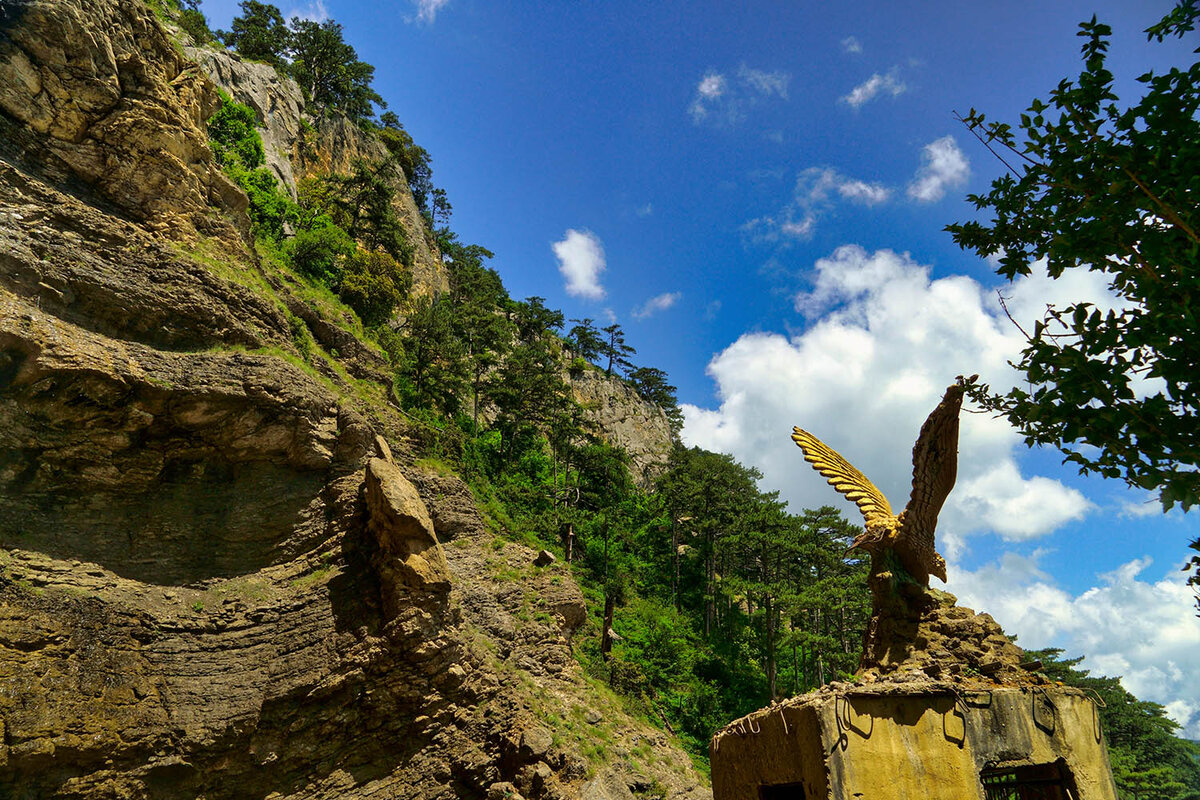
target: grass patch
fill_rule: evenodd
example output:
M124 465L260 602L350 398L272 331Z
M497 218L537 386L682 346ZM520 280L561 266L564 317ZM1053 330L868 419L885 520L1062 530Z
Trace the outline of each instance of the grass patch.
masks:
M457 477L457 473L453 467L441 458L430 456L419 459L414 463L414 467L418 470L443 476L450 476Z
M299 590L305 590L319 584L327 582L333 575L337 571L336 567L330 564L326 564L319 567L310 572L300 576L290 581L289 585L292 589Z

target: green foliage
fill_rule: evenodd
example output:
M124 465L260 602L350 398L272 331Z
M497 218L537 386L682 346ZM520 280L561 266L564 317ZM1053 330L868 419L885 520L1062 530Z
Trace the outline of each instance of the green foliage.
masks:
M285 221L296 219L298 210L292 200L279 186L275 175L264 166L264 153L261 138L256 129L256 117L252 109L236 102L222 92L220 106L207 123L213 155L234 182L246 192L249 202L248 212L255 234L277 242L282 236Z
M304 321L295 315L288 313L287 316L290 332L294 343L302 358L307 362L311 363L313 352L313 343L311 335Z
M248 212L255 235L278 241L283 237L284 223L294 218L296 209L291 199L280 187L274 173L265 167L247 169L237 162L226 163L225 169L230 178L246 192L249 202Z
M295 270L301 274L332 287L338 287L341 283L344 261L355 252L354 242L344 230L330 223L317 227L301 230L285 244L285 250Z
M632 369L632 363L627 359L636 353L636 349L626 344L624 331L619 324L614 323L602 329L604 336L601 344L599 356L607 360L606 374L611 376L614 366L624 370Z
M1049 677L1067 685L1095 692L1100 699L1097 706L1108 747L1114 775L1121 800L1200 800L1200 745L1176 737L1177 725L1167 717L1161 705L1136 698L1121 686L1118 678L1091 676L1087 670L1075 669L1083 657L1061 659L1062 649L1053 648L1027 652L1027 657L1042 661L1042 671Z
M341 24L331 20L318 22L295 17L286 25L277 6L249 0L239 3L241 14L233 19L230 32L220 31L215 35L227 46L233 48L244 58L268 63L297 80L312 108L322 112L336 111L361 124L366 124L374 115L375 106L386 108L384 100L371 86L375 67L358 59L355 49L345 41Z
M411 283L411 276L402 270L394 258L388 253L359 248L345 260L338 292L340 299L358 314L364 325L369 327L382 324L406 295Z
M658 405L665 413L671 426L673 436L677 437L682 428L683 422L682 413L678 405L675 387L667 382L667 375L663 370L652 367L640 367L630 371L627 376L638 395L648 402Z
M453 416L459 409L467 378L467 366L462 343L454 334L452 326L452 310L448 299L420 297L413 302L404 321L405 344L404 353L397 370L397 384L402 404L408 407L423 407L433 409L447 416Z
M431 199L434 193L429 153L423 148L417 145L401 124L395 112L386 112L379 117L380 128L377 133L384 144L402 169L417 206L423 216L432 217Z
M202 46L216 40L216 36L209 28L204 14L194 7L182 9L177 19L179 25L193 40L197 45Z
M302 202L319 212L327 215L353 238L371 249L381 249L406 266L412 266L413 251L393 205L397 184L394 178L395 162L390 159L375 163L360 158L353 165L348 175L331 175L307 181L301 189Z
M335 110L354 120L365 121L374 116L374 105L386 108L384 100L371 86L375 67L358 59L355 49L344 40L342 25L330 19L323 22L292 18L287 52L291 59L288 69L313 105L325 111Z
M254 111L249 107L235 102L221 90L220 95L221 105L207 122L210 143L214 156L219 163L226 166L234 163L251 170L263 165L265 160L261 138L256 129L257 119Z
M286 65L285 55L289 45L289 32L280 11L276 6L251 0L243 0L239 4L242 13L232 20L231 32L218 31L217 35L226 46L235 49L243 58L268 63L282 70Z
M600 330L595 326L591 317L582 319L571 319L575 324L568 333L567 346L585 360L594 363L599 359L601 353L605 346L605 338L601 336Z
M1095 472L1159 494L1164 509L1200 503L1200 377L1200 172L1200 62L1159 75L1140 75L1145 94L1131 106L1120 108L1106 60L1111 28L1093 19L1080 25L1084 69L1077 81L1063 80L1050 94L1049 102L1035 99L1020 121L1021 139L1008 124L990 122L972 109L963 122L1010 170L984 194L969 197L978 209L990 209L991 223L970 222L947 226L957 243L984 256L999 256L999 273L1008 278L1029 274L1032 261L1044 258L1050 276L1056 279L1072 268L1100 271L1122 303L1120 308L1104 312L1083 301L1051 308L1030 333L1016 367L1026 376L1021 385L1002 394L984 385L972 387L971 396L985 408L1006 416L1031 444L1057 445L1083 473ZM1186 0L1147 33L1158 40L1192 31L1200 11L1192 0Z

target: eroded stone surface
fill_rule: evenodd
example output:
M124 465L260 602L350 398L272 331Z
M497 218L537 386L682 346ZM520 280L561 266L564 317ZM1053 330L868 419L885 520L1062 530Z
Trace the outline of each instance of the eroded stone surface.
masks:
M176 234L199 230L211 233L228 227L213 211L245 216L246 199L214 163L203 124L219 103L215 87L194 64L184 61L150 11L143 4L106 0L10 0L0 51L0 110L32 135L27 141L45 152L26 154L70 174L126 214L159 231Z
M626 450L630 457L632 474L637 482L646 486L665 470L672 444L670 425L663 411L656 406L643 400L632 387L618 379L605 376L601 371L589 369L570 377L569 382L574 399L583 406L585 416L602 434L607 441Z
M415 487L407 481L398 467L380 458L372 458L366 468L366 495L369 514L369 527L378 547L378 569L386 589L400 594L395 601L399 607L407 600L407 590L446 593L450 587L449 571L428 512ZM399 611L389 608L393 616ZM391 604L385 598L385 607Z

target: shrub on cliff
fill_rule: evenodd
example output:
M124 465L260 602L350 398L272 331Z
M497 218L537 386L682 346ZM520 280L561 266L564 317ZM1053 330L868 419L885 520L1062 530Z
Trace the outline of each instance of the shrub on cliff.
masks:
M294 269L301 274L337 289L341 281L344 260L353 254L355 249L354 242L343 229L331 223L319 227L301 230L287 242L285 249Z
M369 327L379 325L386 321L396 306L406 296L412 280L394 258L384 252L358 249L345 261L339 288L339 297L358 314L364 324Z
M284 222L297 219L298 210L291 198L282 191L274 174L264 166L265 158L261 138L256 129L257 119L254 110L233 100L222 91L220 107L208 121L208 131L214 156L234 182L246 192L249 200L248 212L255 234L277 241L283 236Z
M208 121L208 131L212 150L217 162L225 166L235 161L245 168L252 169L262 166L265 160L261 138L256 130L257 119L254 111L247 106L234 102L223 90L220 95L221 105Z

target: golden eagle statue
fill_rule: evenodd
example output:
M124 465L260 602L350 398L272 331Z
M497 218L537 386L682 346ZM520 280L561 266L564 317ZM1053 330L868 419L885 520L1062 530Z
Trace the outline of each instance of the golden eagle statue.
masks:
M910 498L903 512L896 517L883 493L838 453L807 431L795 427L792 438L803 451L805 459L838 491L857 504L865 519L865 530L850 546L872 553L872 578L884 576L894 579L900 577L888 573L898 564L916 584L927 587L930 574L946 581L945 560L935 551L934 536L938 515L956 480L959 415L965 388L970 381L961 378L947 389L942 400L925 421L913 450L913 480Z

